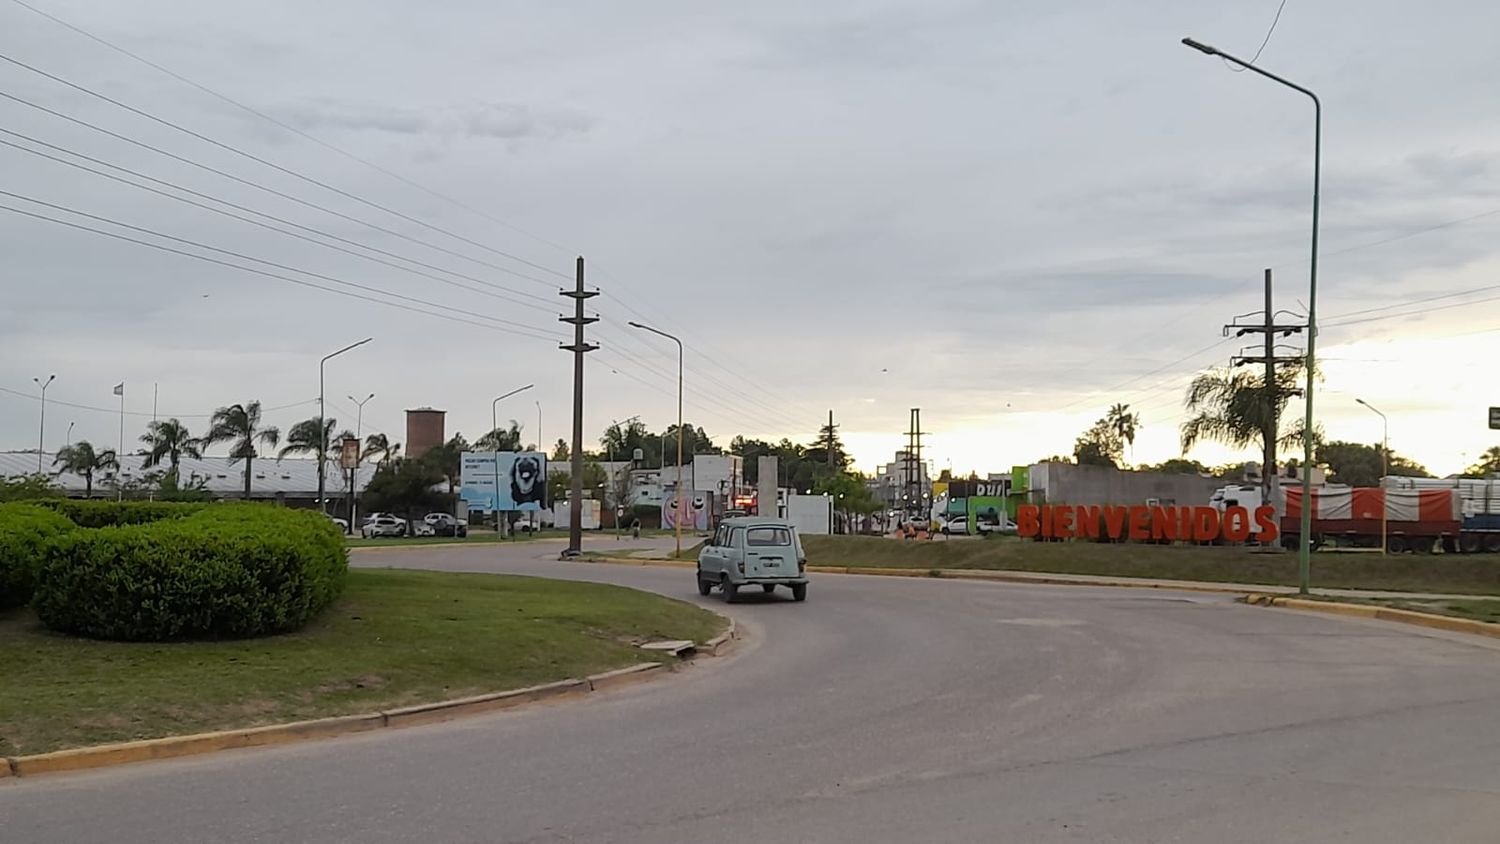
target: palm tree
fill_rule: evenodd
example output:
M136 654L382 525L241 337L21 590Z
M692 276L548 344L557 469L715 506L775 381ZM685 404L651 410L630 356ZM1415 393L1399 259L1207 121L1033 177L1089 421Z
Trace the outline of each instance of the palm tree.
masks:
M145 457L143 468L157 467L166 457L170 468L169 475L177 477L181 457L185 455L197 459L202 458L202 445L191 436L189 431L176 417L163 421L154 421L149 424L147 431L139 440L147 446L141 453Z
M367 436L361 459L368 460L373 457L378 457L377 468L382 468L391 460L400 456L401 443L390 443L386 435L378 433Z
M1296 386L1303 370L1300 366L1287 366L1277 370L1274 381L1268 389L1263 376L1253 371L1217 369L1201 373L1190 383L1185 400L1186 410L1192 415L1180 428L1182 449L1185 455L1199 441L1216 441L1238 449L1258 443L1264 453L1266 442L1271 439L1284 446L1302 443L1303 431L1300 419L1290 430L1283 431L1280 424L1282 413L1289 399L1302 393Z
M330 449L332 433L337 420L329 417L323 420L322 437L319 436L319 417L314 417L295 424L289 429L282 448L277 453L278 461L290 454L304 454L325 460Z
M1129 404L1117 403L1110 407L1105 418L1107 424L1122 441L1133 449L1133 441L1140 423L1140 416L1138 412L1134 413L1129 412Z
M76 474L84 478L86 485L86 497L91 498L94 472L119 467L116 451L111 449L96 453L94 447L85 439L62 448L55 456L53 466L60 466L62 471Z
M259 456L255 447L257 443L272 447L276 446L280 439L279 429L273 426L261 427L261 406L259 400L243 404L237 404L217 409L212 417L210 431L202 440L204 447L220 442L231 442L229 462L244 459L244 498L249 499L251 492L253 458Z

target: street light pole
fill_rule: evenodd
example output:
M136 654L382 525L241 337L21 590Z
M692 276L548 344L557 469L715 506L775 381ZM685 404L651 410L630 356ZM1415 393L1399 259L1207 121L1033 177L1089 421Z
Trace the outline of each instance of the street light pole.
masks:
M1388 472L1389 453L1388 420L1385 414L1363 399L1356 398L1356 402L1380 416L1383 425L1381 497L1382 517L1381 552L1383 556L1387 554L1387 543L1388 513L1389 507L1386 498L1387 493L1384 487L1384 478Z
M1312 99L1315 111L1314 155L1310 272L1308 312L1304 427L1302 433L1304 447L1299 540L1299 594L1307 594L1310 586L1311 523L1312 495L1314 392L1314 381L1316 366L1315 348L1317 333L1316 314L1321 156L1321 101L1311 90L1260 68L1249 62L1189 38L1183 38L1181 43L1210 56L1216 56L1301 93Z
M681 538L682 506L684 498L682 486L683 438L682 406L683 402L683 345L680 339L664 331L632 321L628 323L632 327L650 332L674 341L678 345L679 355L678 401L678 427L676 497L676 512L674 520L674 529L677 557L681 555Z
M492 424L491 437L495 439L493 452L494 452L493 468L494 482L494 508L497 536L503 537L504 533L499 505L499 493L500 489L498 467L498 428L497 409L498 403L502 400L532 388L535 384L528 384L496 397L492 402ZM545 485L547 480L545 476L539 480Z
M317 498L320 512L326 512L326 505L324 500L325 488L327 438L325 415L324 372L326 361L367 343L374 338L367 338L342 348L323 357L319 365L319 384L318 451L318 464L317 468L318 482Z
M350 471L349 531L352 535L357 523L356 505L357 497L357 482L359 467L360 457L357 453L354 467ZM347 398L357 406L356 440L362 444L362 411L364 405L376 396L372 391L364 400L356 400L352 395Z
M612 471L611 484L616 495L615 512L615 519L617 540L621 537L621 533L619 521L622 507L618 490L618 469ZM615 429L622 437L622 446L626 444L624 440L624 429L621 425L620 420L611 419ZM624 422L628 423L636 420L640 417L636 415L627 418ZM612 438L609 442L611 453L611 461L613 464ZM634 468L633 453L630 459L632 471ZM631 473L627 473L626 480L630 480Z
M37 473L41 474L43 470L43 458L45 427L45 405L47 388L56 377L53 373L44 382L35 376L32 380L40 386L41 400L39 430L39 442L37 454Z

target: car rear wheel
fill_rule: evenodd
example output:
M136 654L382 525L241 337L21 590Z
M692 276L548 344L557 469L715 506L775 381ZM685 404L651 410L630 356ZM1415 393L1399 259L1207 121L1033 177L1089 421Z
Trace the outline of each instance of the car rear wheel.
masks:
M724 599L726 603L735 603L738 599L738 586L734 583L726 578L721 582L721 586Z
M697 580L698 591L701 596L708 596L712 589L712 583L699 576Z
M794 601L802 602L806 600L807 592L807 584L803 583L804 584L793 584L791 588Z

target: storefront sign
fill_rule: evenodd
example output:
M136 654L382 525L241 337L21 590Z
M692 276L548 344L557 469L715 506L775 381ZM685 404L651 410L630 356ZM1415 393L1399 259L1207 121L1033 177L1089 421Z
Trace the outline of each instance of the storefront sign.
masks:
M1144 541L1151 540L1173 540L1208 542L1220 539L1232 542L1244 542L1254 536L1262 544L1274 543L1279 534L1273 506L1260 506L1252 513L1245 507L1231 506L1221 511L1209 506L1091 506L1022 504L1017 507L1017 533L1022 537L1099 539Z

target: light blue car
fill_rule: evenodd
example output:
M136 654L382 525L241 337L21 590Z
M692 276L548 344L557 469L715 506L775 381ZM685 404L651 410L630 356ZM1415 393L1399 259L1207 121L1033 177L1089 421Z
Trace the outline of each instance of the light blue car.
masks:
M720 588L727 603L736 601L741 588L757 585L768 595L778 586L788 587L795 601L805 601L807 593L806 557L794 527L785 520L748 516L724 519L717 531L700 553L697 568L697 582L700 595L708 596L714 587Z

